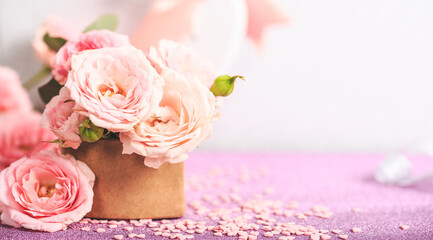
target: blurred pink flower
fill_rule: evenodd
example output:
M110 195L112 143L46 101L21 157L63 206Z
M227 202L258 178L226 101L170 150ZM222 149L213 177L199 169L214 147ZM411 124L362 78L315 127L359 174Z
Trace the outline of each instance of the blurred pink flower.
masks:
M154 46L162 39L168 39L181 42L194 35L194 31L195 21L197 21L196 12L200 4L204 2L203 0L180 0L176 1L166 0L155 0L152 6L140 25L132 38L132 43L137 47L146 51L150 46ZM266 29L275 24L284 24L288 22L288 17L275 2L274 0L238 0L245 1L246 9L248 17L248 22L245 31L248 37L259 47L261 46L264 34ZM244 9L238 9L239 12ZM220 36L224 39L224 36Z
M45 151L21 159L13 163L7 168L0 172L0 209L2 210L1 219L2 223L15 227L22 227L34 230L53 232L61 230L66 228L68 224L78 221L84 217L91 209L93 201L93 192L92 188L95 180L95 176L85 163L76 160L71 156L63 156L53 151Z
M68 77L68 73L71 69L71 56L79 53L85 50L97 49L107 47L118 47L123 46L130 45L128 37L126 35L118 34L108 30L95 30L83 34L79 36L77 40L72 41L68 41L59 51L56 56L53 62L53 66L52 73L54 78L62 85L64 85Z
M261 47L266 29L275 24L284 24L288 22L288 17L275 2L274 0L246 0L248 9L248 18L247 35L259 49Z
M193 32L194 24L194 18L195 12L198 6L203 0L179 0L175 1L165 0L155 0L136 32L132 38L132 43L138 48L147 51L150 46L156 46L161 39L168 39L176 41L182 41L187 36Z
M69 91L65 86L60 91L59 95L52 98L50 102L46 106L43 113L41 123L42 126L52 131L62 142L61 147L71 147L75 149L80 145L82 141L79 134L79 126L82 121L85 120L85 117L81 115L76 111L74 111L75 101L71 100L70 96Z
M170 69L163 69L161 75L164 79L163 97L158 108L150 118L144 120L137 125L133 131L120 134L120 140L123 144L123 153L129 154L136 153L144 156L145 165L154 168L158 168L165 162L176 163L186 160L188 157L187 153L195 149L199 144L210 136L212 131L212 123L214 119L215 102L215 98L211 92L196 78L187 79L178 73Z
M212 64L201 58L191 49L182 44L172 41L163 39L159 43L158 48L151 47L149 50L148 58L154 65L159 72L157 61L165 66L174 70L188 78L192 78L196 77L201 82L209 89L217 76L216 70Z
M132 130L135 125L143 118L147 118L153 113L161 98L163 81L141 51L131 46L116 48L104 48L93 50L85 51L72 57L71 71L69 74L65 87L70 90L71 99L73 99L80 110L80 114L87 116L96 126L104 128L114 132L123 132Z
M15 161L25 156L28 156L42 150L57 148L53 143L46 142L49 141L56 140L54 134L50 131L40 126L41 116L39 113L28 111L30 112L16 112L0 116L0 164L2 168L6 167Z
M56 52L50 49L43 40L44 36L48 33L51 37L64 39L68 41L74 39L78 36L80 32L71 24L66 20L56 15L49 15L46 19L42 25L37 31L32 43L35 52L39 59L40 59L48 66L52 69L52 63L56 55Z
M16 72L9 68L0 66L0 114L2 114L14 111L29 111L32 109L32 105L27 92L26 92L22 86L18 76Z

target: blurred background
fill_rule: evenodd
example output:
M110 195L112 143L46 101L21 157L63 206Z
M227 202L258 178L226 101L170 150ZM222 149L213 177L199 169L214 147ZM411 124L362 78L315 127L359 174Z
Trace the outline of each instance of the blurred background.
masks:
M298 0L274 0L289 19L288 24L271 26L265 32L262 48L258 49L240 30L245 23L236 13L247 14L239 10L241 0L203 0L200 13L195 16L198 20L197 34L191 43L203 56L207 57L219 67L221 73L245 75L247 82L237 81L234 93L226 99L220 120L215 123L213 136L201 145L200 149L210 150L265 151L387 152L397 150L407 143L433 137L433 19L433 1L419 1L397 0L392 1ZM69 1L47 0L36 1L26 0L16 1L0 0L0 64L16 69L24 82L40 69L42 64L34 55L31 42L37 29L49 14L56 14L68 20L81 30L100 15L107 13L118 14L120 22L118 32L132 35L140 24L153 1L149 0L94 0L90 1L80 0ZM40 101L33 90L33 101L40 105Z

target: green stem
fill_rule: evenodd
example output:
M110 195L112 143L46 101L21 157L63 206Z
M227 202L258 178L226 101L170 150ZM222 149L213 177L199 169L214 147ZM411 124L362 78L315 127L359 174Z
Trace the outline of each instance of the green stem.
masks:
M23 86L26 90L30 90L39 83L47 76L51 73L51 69L47 66L43 66L36 74L25 83L24 82Z

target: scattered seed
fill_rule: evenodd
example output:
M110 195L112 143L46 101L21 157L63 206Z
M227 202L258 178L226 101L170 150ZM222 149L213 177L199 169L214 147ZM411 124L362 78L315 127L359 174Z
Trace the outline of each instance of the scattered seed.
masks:
M273 187L266 187L263 191L263 192L265 195L269 195L273 194L275 190L274 189Z
M356 207L351 210L355 213L358 213L362 211L362 209L357 207Z
M323 240L327 240L331 239L331 236L326 234L322 235L321 234L321 239Z
M241 192L242 186L227 186L227 180L221 180L209 178L201 178L196 175L195 180L186 179L186 188L192 190L210 190L216 187L223 187L229 189L218 195L209 193L201 195L197 200L189 202L189 206L197 216L206 217L218 224L211 224L206 221L198 221L186 219L153 221L149 219L129 220L128 222L123 220L110 220L82 219L79 224L105 224L109 228L117 228L122 225L131 224L121 228L126 231L133 231L133 226L151 230L153 235L177 240L193 239L195 234L205 234L209 233L219 237L226 236L233 237L237 236L239 240L256 240L264 237L281 240L293 240L297 236L309 236L310 240L327 240L332 237L326 233L333 232L340 239L347 239L348 235L340 234L341 230L316 229L312 226L281 220L283 218L289 219L294 217L305 221L311 218L329 219L333 214L327 207L319 205L312 206L309 210L298 211L299 203L295 201L285 202L264 199L264 195L270 195L276 191L270 186L263 189L262 195L258 193L246 199ZM253 182L261 177L260 173L249 171L246 167L241 169L239 177L241 182ZM144 234L129 233L127 238L145 238ZM216 177L226 176L225 170L222 168L214 173ZM352 232L361 232L361 228L353 227ZM123 239L124 235L114 235L115 239ZM95 232L104 232L105 228L97 228ZM361 208L353 208L352 212L360 212ZM405 230L410 226L400 225L401 229ZM89 231L90 227L82 227L83 231ZM260 228L264 231L262 237L259 232ZM230 203L232 207L226 207L225 203Z
M248 240L256 240L257 238L257 236L253 235L249 235L248 238Z
M128 238L133 238L137 236L138 235L134 233L130 233L129 235L128 233Z
M145 234L139 234L135 236L136 238L143 239L145 238Z
M402 230L406 230L410 228L408 227L410 226L401 224L400 227Z
M287 208L292 209L298 209L299 207L299 206L298 202L295 201L291 201L287 204Z
M320 235L311 235L310 238L312 240L320 240Z

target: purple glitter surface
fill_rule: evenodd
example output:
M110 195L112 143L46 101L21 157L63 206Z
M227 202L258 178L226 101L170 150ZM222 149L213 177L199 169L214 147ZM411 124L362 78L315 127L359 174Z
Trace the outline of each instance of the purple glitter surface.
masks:
M319 205L327 207L333 214L328 220L312 215L303 220L291 215L287 217L277 214L270 214L277 222L284 223L292 222L304 226L312 226L317 229L338 229L350 239L433 239L433 182L427 181L408 187L385 186L374 181L373 175L375 167L385 157L380 155L350 155L304 154L300 155L279 153L193 153L186 162L186 179L187 213L183 218L171 220L172 223L181 220L189 219L197 221L206 221L206 226L218 226L218 222L209 218L207 210L200 214L191 206L191 202L198 202L208 210L242 208L244 204L250 200L280 202L284 207L291 201L298 201L299 209L293 209L294 213L311 211L311 207ZM155 236L153 230L145 225L137 227L129 222L114 229L108 228L107 224L85 224L75 223L69 226L67 230L53 233L37 232L0 225L0 239L56 239L113 239L113 235L123 235L124 239L128 239L128 233L145 234L147 239L167 239L167 237ZM238 239L238 237L214 236L212 231L206 231L201 234L193 234L195 239L214 239L219 238ZM417 162L418 166L429 168L433 165L431 159L419 158ZM257 222L254 212L242 211L230 215L237 216L248 214L252 216L251 223ZM223 200L232 194L240 195L241 201L230 201L226 203ZM262 227L257 239L278 239L281 235L276 234L271 238L264 237ZM359 233L354 233L350 230L355 226L363 230ZM309 236L295 236L297 240L310 239ZM399 229L401 224L408 225L409 229L405 230ZM126 226L135 227L130 232L122 229ZM338 234L328 233L332 239L338 239ZM97 233L96 228L104 228L107 232ZM90 232L82 231L81 227L90 227ZM352 208L360 208L362 212L354 213ZM161 221L155 221L159 226Z

